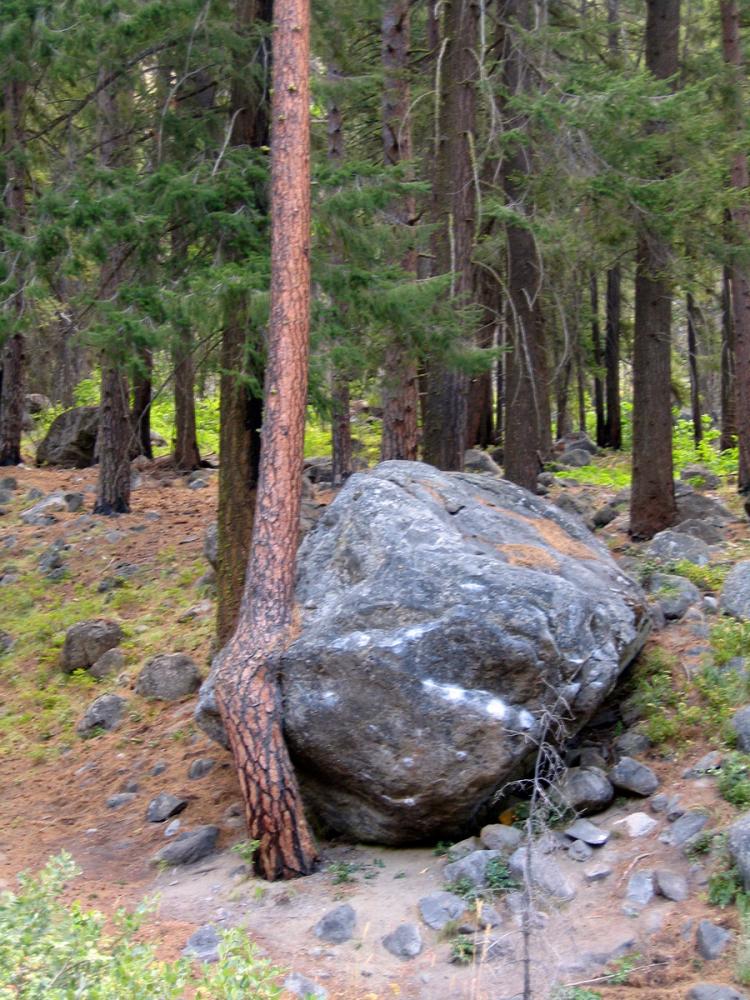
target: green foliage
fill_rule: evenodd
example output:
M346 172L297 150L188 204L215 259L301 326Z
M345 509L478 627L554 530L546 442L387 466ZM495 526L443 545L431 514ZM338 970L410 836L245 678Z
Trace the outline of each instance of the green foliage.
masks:
M710 639L716 662L720 665L724 665L734 658L745 656L750 648L750 622L741 621L725 617L718 620L711 630Z
M260 845L260 841L256 839L249 839L233 845L231 849L234 853L238 854L245 864L252 870L256 853Z
M359 864L350 862L332 862L327 867L326 871L332 878L333 885L351 883L356 882L355 874L363 867Z
M601 1000L601 993L581 986L562 986L556 988L552 995L552 1000Z
M282 971L260 956L245 934L235 930L224 935L217 964L196 970L186 958L171 963L158 960L153 947L138 940L137 934L149 910L146 905L131 913L118 909L112 922L112 931L105 929L105 917L96 911L86 911L78 901L68 906L61 900L66 887L79 873L71 857L64 852L52 859L37 875L21 875L19 893L5 892L0 897L0 999L18 1000L70 1000L74 997L85 997L89 1000L138 1000L146 996L155 1000L179 1000L189 994L204 1000L279 1000L283 992L277 982Z
M725 755L718 778L718 790L724 799L738 808L745 809L750 805L750 756L736 752Z
M735 903L744 893L738 871L734 867L714 873L710 878L708 885L708 900L710 904L721 908L725 908Z
M462 876L447 884L444 889L470 902L477 900L481 895L481 891L467 876Z
M668 572L685 577L687 579L700 589L706 592L716 592L720 590L728 571L727 566L713 565L699 566L687 560L680 560L670 564L667 568Z
M493 892L508 892L518 888L520 884L511 874L508 866L507 859L500 857L491 859L488 863L485 873L485 878L488 888Z
M458 935L451 943L450 953L452 962L456 964L470 964L474 958L477 952L477 947L475 941L471 938L465 935Z

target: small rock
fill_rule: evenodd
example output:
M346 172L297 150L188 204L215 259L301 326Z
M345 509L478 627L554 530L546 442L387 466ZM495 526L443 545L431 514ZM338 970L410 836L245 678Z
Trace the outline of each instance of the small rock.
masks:
M107 808L114 810L133 802L137 797L135 793L129 792L122 792L109 797L106 802Z
M200 860L214 850L219 833L218 827L213 826L202 826L191 832L184 832L163 848L152 858L151 863L156 864L165 863L171 865L191 864Z
M580 862L586 862L593 856L593 849L587 844L581 840L576 840L569 846L568 855L574 860Z
M575 888L569 881L560 867L552 857L543 855L537 850L532 851L531 864L528 864L527 849L521 846L511 856L508 863L509 870L514 877L523 880L530 880L532 885L541 891L555 897L566 901L574 898L576 894Z
M656 820L642 812L637 812L629 815L623 819L616 821L615 825L623 825L626 831L631 838L638 838L646 836L653 832L657 828L658 824Z
M696 948L700 956L707 960L715 960L719 958L726 948L732 937L731 932L707 920L701 920L696 931Z
M682 618L691 606L700 600L700 592L696 586L682 576L660 573L653 573L649 579L648 588L649 593L656 597L666 620L678 620Z
M585 870L584 874L587 882L592 883L605 880L607 878L612 874L612 869L606 866L597 866Z
M692 811L685 814L675 821L671 829L664 837L664 841L680 847L688 847L701 834L708 822L708 816L700 812Z
M95 619L76 623L67 630L61 656L61 668L64 673L72 673L77 669L88 669L106 652L119 645L123 638L122 629L117 622L106 619Z
M618 756L633 756L644 753L650 748L651 742L647 736L637 730L628 730L615 739L613 747Z
M715 525L703 520L697 519L687 519L680 522L679 527L680 532L688 534L700 539L708 545L712 545L721 544L724 540L723 532Z
M687 881L683 876L677 873L662 869L654 872L654 881L656 890L658 894L669 900L677 902L684 902L688 897L689 893Z
M66 506L61 496L54 494L41 500L30 508L21 512L20 517L23 522L28 525L39 526L46 526L55 523L56 519L53 515L58 512L62 512L66 511ZM34 491L29 491L29 499L31 499L30 493Z
M666 811L669 803L669 796L663 793L654 795L650 803L650 807L653 812L658 814Z
M107 676L121 672L125 665L125 657L122 651L116 648L109 650L99 657L91 667L89 671L90 675L98 679L102 679Z
M736 736L736 742L739 749L746 753L750 751L750 705L745 705L738 710L733 716L731 721L732 727Z
M120 725L126 704L126 700L118 695L106 694L96 699L90 704L85 713L76 726L76 732L81 736L90 736L99 730L112 731Z
M283 983L284 990L306 1000L327 1000L328 995L326 990L321 986L299 973L292 973L286 977Z
M733 987L720 984L697 984L690 989L685 1000L747 1000L746 995L739 992Z
M671 529L667 529L656 534L647 548L648 555L669 563L682 560L686 560L700 566L708 565L710 561L710 550L706 544L696 537Z
M63 499L65 503L67 511L70 513L75 513L81 510L84 504L84 494L77 492L71 492L63 494Z
M629 904L639 907L644 907L650 903L654 896L654 880L651 871L636 871L630 878L628 882L626 894L626 899Z
M499 824L493 824L483 827L480 833L480 840L484 849L510 853L518 847L522 839L522 832L515 827Z
M419 929L416 925L407 923L399 925L392 933L385 936L382 940L384 947L393 955L406 959L415 958L422 950L422 942Z
M169 818L180 813L187 807L188 803L186 799L179 798L173 795L166 793L161 793L149 802L146 813L147 822L160 823L165 821Z
M468 880L472 886L479 888L484 887L486 883L486 868L490 861L501 856L497 850L479 850L447 865L443 871L444 884L448 885L463 880Z
M576 767L567 770L560 785L559 795L563 803L576 812L584 814L590 814L602 811L610 804L614 797L614 790L606 774L600 768L592 767Z
M350 904L342 904L324 915L315 927L315 933L318 938L333 943L342 943L349 940L353 934L356 921L356 913Z
M167 768L167 764L163 761L159 761L152 767L149 773L153 776L157 776L165 772Z
M177 818L175 818L165 827L164 832L164 837L171 837L177 834L181 826L181 821Z
M750 811L746 813L730 825L727 843L729 854L742 879L745 890L750 890Z
M477 837L470 837L452 845L449 850L448 855L451 860L456 861L480 849L481 845Z
M219 957L219 948L221 940L220 930L213 925L207 924L195 931L188 940L182 952L183 956L196 959L208 963L216 962Z
M564 831L566 836L574 840L578 840L593 846L602 846L609 840L609 832L597 826L593 823L585 819L578 819Z
M720 751L711 751L698 760L692 767L683 773L684 778L692 779L702 777L708 772L721 768L723 758Z
M688 482L696 489L701 489L714 490L719 488L721 484L720 478L704 466L697 463L690 463L683 468L680 473L680 480Z
M419 899L418 907L421 917L428 926L435 930L441 930L448 924L458 920L466 913L468 908L465 900L455 894L445 891L440 891Z
M204 777L212 770L216 763L215 760L208 758L200 758L193 761L190 765L187 775L189 779L199 779Z
M659 786L659 780L650 768L628 756L623 756L609 772L609 779L616 788L643 796L647 796L653 794Z
M502 925L503 921L503 917L492 905L484 904L482 900L478 905L477 912L477 924L480 929L491 929Z
M11 476L4 476L0 481L0 489L8 491L14 491L18 489L18 483L16 478Z
M177 653L157 656L148 661L139 674L135 688L136 692L144 697L167 701L177 700L199 689L201 682L201 674L194 660L185 654Z
M725 578L721 591L719 605L722 612L741 620L750 620L750 560L743 560L736 563Z

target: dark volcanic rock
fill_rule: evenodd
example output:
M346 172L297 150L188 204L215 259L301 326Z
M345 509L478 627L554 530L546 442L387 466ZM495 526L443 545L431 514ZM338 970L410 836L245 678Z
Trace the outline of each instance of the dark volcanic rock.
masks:
M523 769L538 733L540 711L564 704L572 732L582 727L612 690L621 671L642 645L649 623L642 591L617 568L609 553L580 522L511 483L481 475L445 474L420 463L388 462L367 475L353 475L300 548L296 600L303 614L299 638L286 650L281 663L286 733L310 806L323 823L358 840L393 844L459 836L499 788ZM210 684L203 694L199 718L211 717Z
M197 690L201 682L201 676L198 668L192 658L184 654L164 654L154 657L148 661L139 674L135 688L136 692L145 697L167 701L177 700Z
M71 673L77 669L87 669L97 662L102 655L120 644L124 635L118 623L107 619L96 619L77 623L67 630L61 657L61 668L64 673Z
M79 407L63 412L52 423L44 439L37 448L36 459L38 465L46 464L72 468L84 468L94 464L96 442L99 423L99 407Z

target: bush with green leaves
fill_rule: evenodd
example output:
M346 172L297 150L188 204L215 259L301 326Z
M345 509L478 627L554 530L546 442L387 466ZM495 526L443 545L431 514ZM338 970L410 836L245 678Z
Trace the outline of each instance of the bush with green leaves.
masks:
M188 958L166 963L157 959L152 946L137 940L136 935L150 907L147 903L131 913L119 909L108 926L103 913L84 909L79 901L68 905L61 900L68 883L80 873L70 855L64 852L51 859L37 875L25 874L19 877L19 891L0 894L0 1000L140 1000L180 1000L188 995L200 1000L279 1000L283 992L278 982L282 971L258 955L254 945L237 929L224 934L219 950L219 960L209 967L198 968Z

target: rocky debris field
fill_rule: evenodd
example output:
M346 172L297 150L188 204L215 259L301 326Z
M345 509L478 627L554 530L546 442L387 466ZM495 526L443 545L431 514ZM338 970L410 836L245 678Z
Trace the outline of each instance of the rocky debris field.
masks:
M359 587L343 639L356 651L353 635L381 629L375 542L389 536L394 586L418 572L408 555L423 546L449 616L448 584L463 588L462 606L475 609L454 634L484 642L482 600L493 613L492 587L508 573L540 587L539 559L552 587L575 589L579 605L569 607L571 638L601 658L600 647L575 627L574 615L588 614L580 564L595 563L625 598L622 649L646 637L638 621L652 620L653 632L634 667L614 648L604 662L615 665L595 700L587 702L565 748L544 757L544 779L530 806L528 788L515 786L493 807L490 784L472 783L484 814L472 829L459 780L449 792L466 836L441 843L424 827L425 846L377 846L322 839L320 872L299 883L268 885L253 878L230 756L193 721L198 691L210 664L213 605L210 531L216 504L216 475L208 469L185 479L143 464L135 471L134 513L111 520L90 515L93 470L18 470L0 479L0 676L3 816L0 862L4 884L65 848L84 870L72 891L87 904L108 912L158 890L161 902L144 930L167 958L186 950L199 961L213 960L221 927L241 926L288 972L286 995L372 1000L395 996L425 1000L507 1000L518 995L528 966L535 997L574 1000L625 998L723 1000L750 997L750 939L736 903L750 883L750 780L743 752L750 748L750 701L741 624L750 616L750 545L730 492L696 486L696 471L680 489L680 524L645 547L628 544L626 496L620 491L583 486L548 473L539 484L545 499L521 498L494 480L494 470L462 477L396 470L366 479L407 505L379 504L384 529L354 541L343 555L336 539L357 506L375 502L354 480L336 507L326 490L323 463L311 465L303 530L321 524L304 545L314 571L300 582L309 623L291 673L314 663L319 693L344 693L348 677L321 638L338 626L313 578L329 581L333 608L344 573ZM406 766L414 796L438 803L431 781L444 778L443 747L432 737L416 770ZM482 689L519 711L531 693L519 667L512 694L476 678L460 687ZM461 710L454 676L437 677L434 650L421 677L446 688L423 696ZM386 608L393 648L402 630L417 628L423 613L417 605L405 613ZM478 497L528 519L502 537ZM460 713L447 725L446 746L461 750L468 716ZM307 706L322 704L306 683L298 690L301 733ZM446 548L462 553L452 578L439 563ZM403 739L364 737L366 754ZM338 803L321 810L319 788L312 803L334 828ZM559 648L542 661L566 674ZM406 691L402 719L420 703ZM342 802L340 829L351 828ZM354 785L349 796L372 804ZM394 760L378 762L387 777ZM312 757L297 740L301 760Z

